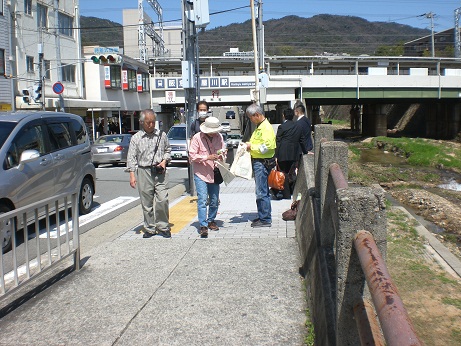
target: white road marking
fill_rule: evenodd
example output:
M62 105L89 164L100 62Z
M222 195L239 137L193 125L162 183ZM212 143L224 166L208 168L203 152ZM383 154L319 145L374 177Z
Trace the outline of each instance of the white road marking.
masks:
M102 204L95 208L88 214L79 217L79 225L82 226L113 211L126 205L130 203L135 200L140 199L137 197L121 196L109 201ZM64 220L62 221L59 228L61 236L66 234L66 229ZM50 238L57 238L57 229L55 226L50 232ZM45 230L40 230L40 238L47 238L46 232L42 233ZM69 223L69 232L72 232L72 227L70 227L71 223Z

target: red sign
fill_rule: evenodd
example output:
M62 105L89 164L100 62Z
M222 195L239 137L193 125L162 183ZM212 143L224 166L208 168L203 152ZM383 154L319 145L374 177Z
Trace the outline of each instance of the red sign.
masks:
M111 85L110 66L104 66L105 84L105 88L111 88Z
M59 94L63 93L64 89L64 87L62 83L61 82L57 82L53 84L52 89L55 92L53 93Z
M128 71L126 70L122 70L122 90L129 90L128 79Z

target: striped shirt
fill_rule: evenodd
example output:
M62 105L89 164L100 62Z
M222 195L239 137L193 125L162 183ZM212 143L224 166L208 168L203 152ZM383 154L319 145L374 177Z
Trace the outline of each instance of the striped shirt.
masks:
M148 167L159 163L165 159L167 163L171 161L171 148L166 133L162 131L158 149L155 154L155 158L153 157L157 144L160 131L156 129L152 134L148 134L142 129L132 136L129 147L127 158L127 167L126 171L130 172L134 172L137 166L144 167Z

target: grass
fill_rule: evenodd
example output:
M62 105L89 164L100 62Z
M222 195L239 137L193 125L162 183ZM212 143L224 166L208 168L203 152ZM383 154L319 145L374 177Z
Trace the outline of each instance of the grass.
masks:
M417 333L421 340L427 345L461 345L461 331L459 327L461 323L461 281L457 280L442 270L436 262L426 260L430 256L425 255L424 246L425 240L419 236L415 228L416 221L408 218L406 214L396 208L389 208L387 212L388 226L388 240L387 263L389 271L402 299ZM451 310L441 306L451 306Z
M403 156L407 157L407 162L412 165L416 166L431 167L440 167L461 169L461 149L452 147L451 150L447 150L446 142L441 142L418 138L399 138L377 137L372 141L375 146L377 141L384 143L386 150L399 151Z

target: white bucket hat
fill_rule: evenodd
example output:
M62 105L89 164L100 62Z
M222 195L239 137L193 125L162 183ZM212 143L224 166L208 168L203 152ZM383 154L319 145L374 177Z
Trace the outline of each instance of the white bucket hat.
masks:
M206 118L204 122L200 125L200 131L207 134L217 133L221 131L222 127L219 122L219 119L211 116Z

